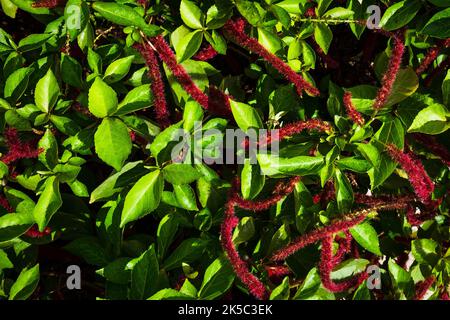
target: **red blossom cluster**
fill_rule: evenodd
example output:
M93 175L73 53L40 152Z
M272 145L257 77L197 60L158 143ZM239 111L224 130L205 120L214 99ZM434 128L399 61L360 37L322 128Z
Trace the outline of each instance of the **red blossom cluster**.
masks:
M8 153L3 156L0 160L6 164L10 164L15 161L22 159L29 158L37 158L41 150L37 149L31 141L22 142L20 138L17 129L13 128L8 128L4 130L3 136L4 134L6 144L8 148Z
M66 2L66 0L40 0L33 3L32 2L32 7L35 8L48 8L50 9L58 7L64 6Z
M200 50L193 58L193 59L201 61L207 61L214 58L218 53L212 46L213 45L208 45Z
M361 114L357 111L351 100L352 98L352 94L350 91L346 91L343 96L343 100L344 106L348 115L353 122L360 126L364 126L365 121Z
M384 74L381 81L382 87L378 90L373 107L376 111L383 107L386 103L390 95L397 76L399 70L400 70L403 54L405 50L404 40L404 36L402 32L398 32L394 34L393 33L391 38L393 42L393 46L389 63L387 69Z
M438 41L438 43L434 46L429 49L424 58L421 62L420 64L415 71L417 75L421 75L424 71L426 71L431 64L438 56L442 49L450 46L450 38L447 39Z
M392 159L398 162L408 175L410 182L413 187L416 194L421 200L424 204L430 203L431 199L432 192L434 191L434 185L432 181L426 172L421 162L411 153L405 153L401 151L398 147L392 144L388 144L386 147L388 153Z
M136 50L138 50L144 59L148 68L148 74L151 81L151 89L153 93L154 98L154 102L156 114L156 118L161 127L166 128L170 123L169 116L170 116L167 105L164 89L164 85L159 67L159 63L155 53L152 47L147 43L142 44L135 44L134 46Z
M245 32L246 22L242 17L235 20L230 20L225 24L224 29L239 45L246 48L250 51L255 53L266 61L276 69L288 80L295 85L296 89L300 96L304 90L314 96L320 95L320 91L292 69L282 60L275 55L269 52L264 46L259 43L257 39L249 37Z

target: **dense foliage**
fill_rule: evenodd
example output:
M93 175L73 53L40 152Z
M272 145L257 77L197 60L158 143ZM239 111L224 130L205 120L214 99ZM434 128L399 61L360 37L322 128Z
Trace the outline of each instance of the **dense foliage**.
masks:
M155 0L90 1L86 0L0 0L0 129L2 133L0 143L0 299L415 299L448 299L450 273L449 154L450 48L450 0L359 1L303 0ZM224 162L212 150L222 150L225 135L237 128L249 133L252 129L278 129L261 135L257 147L279 146L279 151L253 153L249 140L243 140ZM76 280L77 265L81 274L81 289L70 287ZM190 148L180 147L180 129ZM208 155L208 161L187 161L199 155Z

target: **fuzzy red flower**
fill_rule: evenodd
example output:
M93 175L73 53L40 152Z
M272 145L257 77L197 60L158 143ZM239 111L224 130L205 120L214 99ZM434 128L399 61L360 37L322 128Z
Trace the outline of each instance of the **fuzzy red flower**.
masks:
M434 190L434 185L432 181L426 172L421 162L410 153L405 153L392 144L388 144L386 148L390 156L393 160L397 161L406 172L408 174L409 180L415 191L416 195L420 198L423 203L429 203L431 199L431 195Z
M34 2L32 5L33 8L48 8L50 9L62 6L67 2L64 0L41 0Z
M156 118L161 127L165 128L170 125L169 114L166 101L164 89L164 85L160 71L159 67L159 63L152 47L148 44L135 44L134 48L135 47L140 53L143 57L149 69L148 74L151 81L151 89L153 93L154 97L154 102L156 114Z
M414 133L413 138L421 144L428 149L434 154L439 157L444 164L450 167L450 153L446 147L439 143L435 137L434 136L418 133Z
M22 142L19 136L17 129L13 128L8 128L4 130L4 135L8 149L8 153L3 156L0 160L4 162L5 164L9 164L13 162L21 159L30 158L37 158L41 150L36 149L31 141Z
M320 95L320 91L315 87L305 80L302 76L298 74L292 69L282 60L275 55L271 53L254 38L249 37L245 32L246 23L244 19L240 18L234 21L230 20L223 26L228 33L240 46L244 47L260 56L276 69L287 79L294 84L299 95L302 95L303 89L312 95L316 96Z
M351 100L352 96L352 94L349 90L344 93L343 100L344 104L347 114L353 122L360 126L364 126L365 121L361 114L357 111Z
M399 70L401 66L402 59L405 48L403 37L403 34L399 33L395 33L392 37L393 42L393 46L389 63L387 69L382 78L381 83L382 85L380 89L378 90L373 107L376 110L378 110L384 106L388 99L390 95L395 81Z
M450 46L450 38L447 39L439 41L436 45L430 48L423 59L418 67L415 71L417 75L421 75L424 71L426 71L432 62L437 58L439 54L442 49Z
M164 62L171 71L176 79L177 79L186 92L190 94L192 98L198 102L204 109L208 109L208 96L203 92L200 89L194 82L185 69L182 65L178 63L175 54L161 35L151 38L153 44L157 51L161 60Z
M200 50L193 58L193 59L201 61L207 61L214 58L218 53L212 46L213 45L208 45Z
M435 281L437 279L433 276L430 276L423 281L418 283L416 286L416 292L414 298L414 300L422 300L428 291Z

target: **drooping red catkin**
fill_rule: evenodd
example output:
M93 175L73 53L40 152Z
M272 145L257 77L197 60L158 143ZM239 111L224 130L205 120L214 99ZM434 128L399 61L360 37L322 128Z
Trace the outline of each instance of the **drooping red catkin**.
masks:
M200 89L194 82L182 65L178 63L175 54L161 35L151 38L152 43L156 49L160 58L167 66L171 71L175 77L179 82L186 92L190 94L192 98L198 102L204 109L208 109L208 96L203 92Z
M409 180L415 191L416 195L420 198L423 203L429 203L431 199L431 195L434 190L434 185L432 181L426 172L421 162L417 159L410 153L405 153L392 144L388 144L386 147L388 153L392 159L398 162L408 175Z
M446 70L450 67L450 57L448 57L443 61L426 77L424 81L424 85L425 87L429 87L432 83L435 78L442 72Z
M351 120L355 123L360 126L364 126L365 121L361 114L357 111L351 100L352 96L352 94L350 91L346 91L343 96L343 102L347 113Z
M383 76L381 82L382 87L378 90L373 107L376 110L378 110L384 106L388 99L390 95L399 70L401 66L402 59L405 48L404 41L404 37L403 33L398 32L392 35L393 46L389 63L388 67Z
M448 166L450 166L450 153L446 147L439 143L435 137L434 136L418 133L414 133L413 138L421 144L428 149L434 154L439 157L444 164Z
M368 277L367 273L363 272L345 281L337 283L331 279L331 274L335 265L333 260L332 251L333 238L331 235L322 239L321 258L319 266L319 270L323 286L327 289L332 292L340 292L345 291L358 286Z
M436 215L434 214L424 214L418 215L416 214L416 210L413 206L409 206L406 210L406 218L408 222L411 226L418 226L425 222L426 221L431 219Z
M429 49L424 58L421 62L417 69L415 71L417 75L421 75L424 71L426 71L432 62L437 58L439 54L442 49L450 46L450 38L447 39L438 41L438 43L434 46Z
M221 226L221 244L236 274L239 278L246 286L252 295L261 300L264 300L268 298L268 291L262 282L254 275L250 272L246 263L241 258L237 251L232 239L233 230L237 226L239 219L234 214L234 210L235 204L233 199L229 199L225 205L225 216Z
M315 87L304 79L300 74L298 74L292 69L282 60L275 55L271 53L254 38L249 37L245 32L246 21L242 18L237 18L239 19L227 21L224 27L225 31L241 46L246 48L250 51L255 53L265 60L276 69L287 79L294 84L299 95L302 95L303 90L314 96L320 95L320 91Z
M428 291L435 281L437 279L433 276L430 276L423 281L418 283L416 286L416 292L414 298L414 300L422 300Z
M162 128L167 128L170 124L169 116L170 116L167 106L164 89L164 85L159 67L159 63L154 51L152 47L149 44L146 43L142 44L135 44L134 46L136 50L138 50L144 59L148 68L148 74L151 81L150 85L154 98L154 103L157 121Z
M10 213L14 212L14 210L11 206L6 198L7 197L1 196L0 197L0 206L4 208L8 213Z
M338 242L339 246L337 251L335 255L333 256L332 261L333 265L336 265L340 263L343 259L346 254L351 250L352 242L353 239L351 233L347 230L343 233L345 233L345 237L341 238L342 237L338 237L335 239L337 243Z
M275 187L275 191L273 196L269 198L262 200L246 200L239 196L236 192L232 194L233 200L237 206L243 209L254 211L263 211L268 209L277 203L282 199L288 195L293 192L296 184L301 180L299 176L291 178L286 184L281 183Z
M22 142L19 136L17 129L13 128L6 128L3 134L5 138L5 141L8 147L8 153L3 156L0 160L4 162L5 164L9 164L20 159L31 158L37 158L41 150L36 149L31 141Z
M193 59L201 61L207 61L214 58L219 53L211 46L213 45L208 45L200 50L193 58Z
M231 111L230 98L226 93L212 85L209 88L208 111L218 116L229 117L232 115Z
M65 0L40 0L35 2L32 5L33 8L48 8L50 9L65 5Z
M283 266L266 266L265 268L267 272L269 278L279 278L283 277L292 273L292 272L288 266L281 265Z
M328 236L332 235L341 231L345 231L358 224L364 221L364 220L369 213L375 211L401 209L405 208L408 204L408 202L397 201L393 203L385 203L377 205L345 215L342 219L335 222L327 226L316 229L306 234L300 236L293 240L291 243L275 252L270 259L272 261L280 261L284 260L299 250Z
M276 135L271 135L269 130L268 136L263 136L259 144L261 146L269 145L275 141L280 141L286 138L300 133L305 130L316 130L320 132L329 132L333 130L330 124L324 121L317 119L311 119L303 121L303 120L288 124L284 126L277 130Z

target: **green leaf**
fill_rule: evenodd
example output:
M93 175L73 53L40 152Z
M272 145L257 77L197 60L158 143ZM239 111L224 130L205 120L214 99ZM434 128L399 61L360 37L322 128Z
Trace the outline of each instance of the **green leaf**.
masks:
M284 9L281 7L277 5L272 5L271 8L272 11L276 17L279 22L287 29L290 27L291 21L289 13Z
M56 140L53 134L48 128L38 143L38 148L42 150L38 156L39 161L44 164L47 168L52 169L57 165L58 161L58 145Z
M1 0L0 2L3 12L9 17L14 19L15 18L18 7L15 5L9 0Z
M9 300L25 300L30 297L37 287L40 279L39 264L36 264L35 266L29 269L26 268L22 270L17 279L12 286L9 293Z
M232 284L234 280L235 276L233 269L227 259L223 257L219 257L210 264L206 270L201 287L198 293L198 297L203 300L212 300L218 298L228 291Z
M4 98L8 99L9 98L14 101L18 100L22 96L26 89L28 85L30 75L33 71L33 68L29 67L25 68L21 68L13 72L6 80L4 90Z
M261 17L258 9L255 4L255 2L244 0L237 0L235 3L237 8L239 12L251 25L256 26L258 25L261 20Z
M174 193L174 194L179 205L183 208L187 210L193 211L197 211L198 209L196 202L196 197L193 189L187 184L182 184L178 185L173 185Z
M118 105L118 101L116 92L109 86L99 77L97 77L89 90L89 109L91 113L95 116L99 118L103 118L107 116L112 115L116 110Z
M53 34L32 34L24 38L19 42L17 50L22 53L36 49L41 47L52 35Z
M442 83L442 91L443 101L444 105L449 105L450 103L450 70L448 70L445 78Z
M258 41L270 52L275 54L277 52L282 49L282 43L278 36L275 34L263 28L258 28Z
M332 0L318 0L317 2L318 4L316 10L317 16L322 17L323 15L331 4L332 2Z
M381 257L381 254L378 236L376 231L368 222L364 222L351 228L350 232L354 238L362 247L371 252Z
M203 13L200 9L194 2L186 0L182 0L180 4L180 11L181 17L184 23L189 27L193 29L201 29L203 25L204 17Z
M395 80L393 85L392 90L384 107L389 107L394 105L402 101L416 92L419 86L419 81L418 77L415 72L411 67L400 69Z
M349 278L358 274L365 270L370 261L363 259L349 259L344 261L336 266L332 272L331 275L332 280L337 281Z
M230 99L230 103L233 116L240 129L241 129L245 132L250 128L262 128L263 124L261 119L258 113L255 109L248 105L244 103L234 101Z
M86 261L89 264L102 267L108 265L109 261L109 258L104 248L98 239L92 236L86 236L77 238L64 247L64 249L75 255L80 257Z
M432 266L433 266L437 263L439 259L438 250L438 244L434 240L430 239L418 239L411 242L411 251L416 261L422 264L426 264Z
M432 36L437 38L444 39L450 37L450 28L447 27L450 25L450 7L435 14L426 24L421 31L421 33Z
M154 25L147 24L143 17L135 10L130 7L126 5L120 4L113 2L108 2L96 1L92 4L92 8L96 11L103 17L108 20L116 24L124 26L132 26L136 27L140 29L149 37L153 37L157 35L161 32L160 28Z
M162 171L164 175L165 180L175 185L190 184L198 179L203 175L199 171L189 164L184 164L174 163L164 167Z
M408 272L394 262L393 259L389 259L388 264L389 273L393 283L395 287L399 289L401 293L403 293L406 298L411 296L414 292L414 284L413 280Z
M176 49L177 55L177 61L180 63L192 57L199 49L201 45L203 38L203 34L201 30L195 30L197 31L190 32L184 35L184 37L179 41Z
M76 38L86 26L89 20L89 8L87 4L84 0L68 0L65 7L64 14L65 24L71 40L75 40Z
M450 114L444 105L438 104L437 103L429 106L419 112L414 119L412 125L408 128L408 132L418 132L422 133L435 135L444 132L449 128L450 128L450 124L446 117Z
M115 260L104 267L96 271L96 273L102 276L107 280L116 284L128 285L131 277L131 271L126 268L131 259L132 258L123 257Z
M317 43L324 52L326 54L327 54L333 38L333 35L331 29L326 25L322 23L316 23L314 29L314 37Z
M188 238L181 243L164 262L163 268L168 271L181 267L182 262L189 263L193 262L201 257L205 249L207 242L204 240L197 238Z
M61 54L61 75L64 82L74 87L79 88L83 88L82 73L82 68L78 61L66 54Z
M352 187L349 180L341 170L337 169L335 171L335 177L336 199L339 211L343 213L349 212L353 204L354 197Z
M354 13L352 10L341 7L336 7L327 11L322 17L330 19L346 19L352 17Z
M15 267L8 257L7 253L4 251L0 249L0 273L5 269L11 269Z
M258 154L257 156L258 160L261 170L264 175L272 176L281 175L299 175L301 176L306 175L317 174L324 165L324 157L320 157L300 156L289 158L282 158L275 155L263 154Z
M254 220L253 217L243 217L239 222L235 229L233 233L233 241L236 246L249 240L254 236L255 232Z
M192 131L194 128L195 130L197 125L202 122L204 114L203 108L195 101L191 100L186 103L186 104L184 108L183 117L183 129L188 132Z
M149 84L145 84L131 90L119 104L117 110L114 114L115 116L128 114L136 111L150 107L153 103L153 95Z
M103 79L105 82L110 84L113 83L117 82L124 78L128 73L130 69L132 63L135 57L132 55L127 57L126 57L116 60L109 65L106 70Z
M28 211L21 213L11 213L5 214L0 217L0 243L3 242L8 241L15 238L20 236L26 232L35 222L32 214Z
M396 3L388 7L380 21L380 26L384 29L389 31L401 28L410 22L414 18L421 7L421 0L405 0Z
M103 200L108 198L121 191L125 187L130 184L134 182L148 172L144 167L142 161L137 161L135 162L130 162L125 164L120 171L112 175L102 182L91 194L90 203L93 203L99 200Z
M258 164L251 164L250 159L245 159L243 168L241 174L241 192L245 200L246 199L252 199L256 197L260 192L264 186L265 182L265 176L261 172L260 168Z
M62 204L62 200L59 187L59 179L55 176L51 176L46 179L43 192L42 192L36 205L34 208L33 213L34 218L39 227L39 231L43 232L45 228L48 224L53 215L58 211Z
M116 118L104 118L95 133L94 139L95 143L95 150L100 159L117 170L118 171L121 169L125 161L131 153L132 145L128 130L125 124L120 120Z
M289 277L285 277L282 282L281 284L274 288L270 295L269 301L270 300L288 300L290 295Z
M140 300L145 299L151 296L156 291L157 285L156 287L159 274L159 264L156 255L153 243L148 250L143 253L140 257L136 258L136 261L132 269L131 276L131 282L130 299L136 300Z
M157 233L157 241L158 256L161 260L165 255L176 235L178 228L178 222L174 214L166 214L161 220L158 226Z
M158 169L139 179L131 189L126 196L123 210L121 218L121 222L120 226L123 227L128 223L136 220L154 211L159 205L164 185L163 177Z

